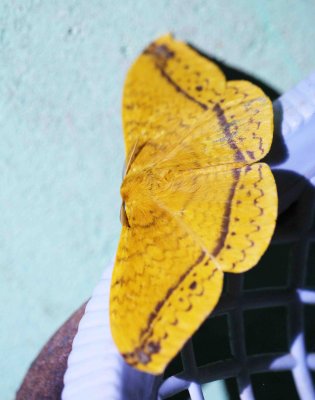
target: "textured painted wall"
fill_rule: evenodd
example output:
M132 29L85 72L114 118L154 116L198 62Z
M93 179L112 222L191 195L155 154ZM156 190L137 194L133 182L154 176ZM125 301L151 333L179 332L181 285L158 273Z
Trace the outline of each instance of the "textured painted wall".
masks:
M1 399L11 399L30 362L47 339L69 314L89 296L103 269L114 255L119 233L119 189L123 160L120 108L122 85L128 66L147 43L158 35L170 31L229 64L255 75L283 92L315 69L315 27L314 23L315 3L311 0L296 1L292 0L208 0L163 0L154 2L142 0L76 0L22 0L18 1L0 0L0 310L1 320L0 341L0 381Z

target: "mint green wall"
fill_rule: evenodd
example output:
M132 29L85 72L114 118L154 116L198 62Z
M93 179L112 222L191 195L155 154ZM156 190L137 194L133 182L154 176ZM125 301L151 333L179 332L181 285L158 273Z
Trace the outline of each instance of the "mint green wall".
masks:
M30 362L52 333L90 294L104 268L114 255L120 230L119 217L119 189L123 160L123 146L120 111L122 85L128 66L145 45L160 34L171 31L179 38L190 41L198 47L232 65L257 76L281 91L288 89L315 69L315 3L311 0L236 0L188 1L102 0L45 0L0 0L0 312L1 318L0 341L0 397L4 400L12 398Z

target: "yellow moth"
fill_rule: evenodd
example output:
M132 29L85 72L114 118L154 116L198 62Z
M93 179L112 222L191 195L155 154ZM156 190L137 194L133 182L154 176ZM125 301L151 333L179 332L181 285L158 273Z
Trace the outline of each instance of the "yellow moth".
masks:
M277 211L277 194L274 179L268 166L257 162L269 152L273 131L272 104L260 88L246 81L227 81L218 66L201 55L184 43L165 35L149 45L137 59L129 71L126 79L123 98L123 122L127 165L121 189L123 203L121 212L122 230L112 278L110 298L110 319L113 338L125 361L136 368L154 374L160 374L171 360L214 308L222 290L224 272L240 273L253 267L267 248L274 230Z

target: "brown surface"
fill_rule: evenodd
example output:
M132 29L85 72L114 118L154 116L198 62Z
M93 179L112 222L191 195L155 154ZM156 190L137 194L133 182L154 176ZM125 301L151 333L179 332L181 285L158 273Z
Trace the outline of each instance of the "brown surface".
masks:
M68 355L71 349L73 339L77 331L79 322L84 312L86 304L83 304L64 324L52 337L43 348L31 365L26 375L22 384L17 393L16 400L60 400L63 387L63 378L66 368Z

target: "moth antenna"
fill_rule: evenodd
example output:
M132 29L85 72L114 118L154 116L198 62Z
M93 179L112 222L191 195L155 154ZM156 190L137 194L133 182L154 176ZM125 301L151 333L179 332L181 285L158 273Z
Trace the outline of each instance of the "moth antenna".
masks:
M136 153L137 145L139 141L138 137L131 151L127 162L125 161L123 176L123 179L126 176L129 170L131 165L134 160Z

